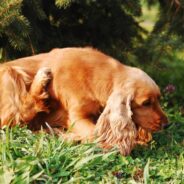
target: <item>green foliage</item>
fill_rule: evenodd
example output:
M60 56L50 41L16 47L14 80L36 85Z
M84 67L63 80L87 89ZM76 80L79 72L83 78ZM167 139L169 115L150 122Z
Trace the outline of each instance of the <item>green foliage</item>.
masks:
M136 55L138 61L143 63L148 62L156 62L166 56L170 55L173 50L180 50L184 47L183 42L183 25L183 14L184 0L178 0L171 1L163 0L153 0L145 1L141 4L142 1L126 0L116 0L112 2L111 0L104 0L100 1L94 0L85 0L81 1L77 0L10 0L2 0L0 3L0 48L3 48L2 56L4 60L11 59L17 57L48 51L56 47L81 46L93 46L125 62L132 62ZM157 5L158 13L153 31L148 35L138 22L146 3L149 7Z
M56 0L55 2L56 6L60 7L58 8L63 8L64 7L65 8L70 5L71 1L72 0Z
M0 3L0 47L7 47L7 42L8 42L10 46L17 50L21 50L25 48L27 46L26 45L25 41L29 34L29 23L28 21L21 13L22 0L2 0ZM23 32L21 31L24 30Z
M170 128L154 135L154 140L146 147L140 146L135 149L130 156L124 157L118 154L116 150L112 150L108 152L104 152L94 144L77 144L64 142L61 137L57 137L42 132L37 134L34 134L25 128L15 127L11 129L6 128L6 129L0 131L0 183L6 184L35 183L96 183L143 183L143 181L149 183L164 183L162 182L179 184L184 181L183 174L184 153L183 148L184 144L183 140L184 130L184 118L175 110L176 113L173 113L173 109L167 109L172 124Z
M142 65L139 64L140 69L141 68L149 74L156 82L159 86L161 90L161 92L164 98L164 103L165 105L170 107L179 106L183 109L184 100L184 96L182 95L184 90L183 80L184 76L184 63L183 59L179 59L179 56L183 53L179 52L173 52L171 55L171 53L167 55L162 56L154 62L150 62L148 61ZM172 91L167 91L166 89L168 85L173 85L175 89ZM152 58L156 57L157 56L152 56Z
M142 40L141 32L143 32L143 30L135 20L134 16L141 16L141 8L140 1L129 0L129 1L116 0L112 2L111 0L102 1L92 0L85 0L81 1L77 0L57 0L53 1L37 0L25 0L21 1L9 0L9 4L4 0L0 4L2 13L8 9L6 16L0 16L2 24L6 29L2 29L0 39L4 59L29 55L50 50L55 47L80 46L92 46L97 48L119 58L127 58L127 54L133 50L136 44ZM10 8L12 3L15 8ZM7 32L7 29L12 31ZM12 17L11 19L6 17Z
M161 0L159 1L160 5L160 12L159 19L155 25L154 33L155 32L159 33L164 31L165 32L168 34L176 34L182 37L183 37L184 28L181 25L183 24L184 8L184 1L182 0L177 0L169 1L165 0Z
M184 39L183 32L184 34L184 27L182 26L184 22L184 1L182 0L175 0L171 1L163 0L156 1L158 0L150 0L146 2L149 7L151 7L157 5L158 12L154 27L152 31L149 35L144 41L141 46L137 48L136 53L139 59L142 63L153 63L157 63L164 58L169 56L172 57L173 53L174 52L179 51L179 52L183 51L184 45L183 41Z

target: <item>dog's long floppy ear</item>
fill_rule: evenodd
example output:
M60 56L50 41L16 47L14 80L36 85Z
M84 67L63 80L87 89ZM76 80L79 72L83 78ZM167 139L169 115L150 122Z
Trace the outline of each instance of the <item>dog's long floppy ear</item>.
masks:
M133 97L133 94L125 92L124 94L120 91L114 91L110 96L108 100L105 108L98 120L96 125L96 129L97 141L101 143L103 147L111 148L109 147L117 146L119 149L121 154L126 155L128 155L131 151L135 144L136 140L137 133L135 125L131 118L132 114L130 104Z
M29 75L21 68L19 67L1 66L0 71L0 110L1 126L10 124L12 121L17 122L20 120L20 113L21 97L26 95L26 85L30 84L31 83L31 79Z

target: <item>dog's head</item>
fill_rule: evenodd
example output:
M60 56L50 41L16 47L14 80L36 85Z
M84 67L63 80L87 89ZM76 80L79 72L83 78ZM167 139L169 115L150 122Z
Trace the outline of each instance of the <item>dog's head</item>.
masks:
M167 124L167 119L159 104L160 92L159 88L151 78L145 73L143 71L136 68L129 68L126 70L128 78L122 83L116 84L116 87L110 96L108 100L105 108L103 112L98 120L96 127L100 142L101 142L105 145L110 145L112 146L117 145L120 151L124 155L129 154L132 149L137 142L137 140L142 142L150 140L151 134L148 132L154 132L159 130Z
M160 100L161 94L159 88L153 80L146 74L142 71L138 69L135 69L138 76L134 80L134 82L132 88L134 90L134 94L133 98L131 102L132 118L137 127L141 127L149 132L155 132L161 129L166 127L168 122L167 118L160 105Z

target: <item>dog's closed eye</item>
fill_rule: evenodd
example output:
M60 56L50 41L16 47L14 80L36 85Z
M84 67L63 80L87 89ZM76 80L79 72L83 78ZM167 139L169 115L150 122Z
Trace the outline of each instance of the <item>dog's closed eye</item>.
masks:
M160 102L162 98L160 95L157 97L157 100Z
M142 104L142 106L148 107L151 106L152 102L151 103L151 99L149 99L145 100Z

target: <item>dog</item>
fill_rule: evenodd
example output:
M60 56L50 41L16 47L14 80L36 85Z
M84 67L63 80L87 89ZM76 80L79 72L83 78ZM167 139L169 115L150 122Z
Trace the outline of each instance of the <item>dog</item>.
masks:
M144 144L151 140L151 134L167 126L168 122L167 118L160 106L159 101L161 95L159 88L153 80L144 72L137 68L124 65L115 59L93 48L64 48L62 49L54 49L48 53L27 57L4 63L0 67L4 71L0 73L1 92L0 97L1 111L0 116L1 122L1 126L8 125L11 118L12 125L21 124L27 124L30 129L35 131L40 129L41 126L47 128L45 122L54 129L60 130L64 138L73 140L90 141L95 139L103 148L108 149L116 146L122 155L128 155L137 143Z

